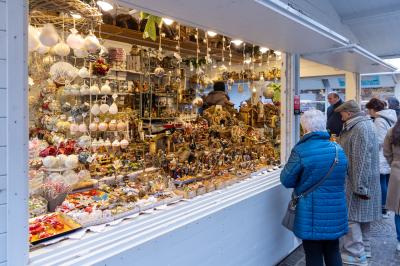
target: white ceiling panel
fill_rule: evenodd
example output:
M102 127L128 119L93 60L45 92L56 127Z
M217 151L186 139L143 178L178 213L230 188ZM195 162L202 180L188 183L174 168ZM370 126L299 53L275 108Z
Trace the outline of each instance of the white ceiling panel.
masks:
M400 57L400 29L399 25L400 19L400 0L381 0L377 1L355 0L331 0L331 4L336 10L338 14L342 19L342 22L348 26L359 41L359 44L378 56L385 57Z
M293 53L307 53L320 51L339 47L347 44L349 40L321 25L316 25L314 21L286 5L278 0L165 0L120 0L119 4L129 6L137 9L146 11L156 15L169 17L186 24L204 29L214 30L221 34L234 38L239 38L251 43L268 47L276 50L280 50Z
M365 73L390 72L396 70L396 68L384 62L379 58L370 53L364 49L357 45L349 45L348 47L344 47L330 50L323 53L317 53L307 54L303 55L304 58L310 60L323 64L329 65L337 68L352 72Z

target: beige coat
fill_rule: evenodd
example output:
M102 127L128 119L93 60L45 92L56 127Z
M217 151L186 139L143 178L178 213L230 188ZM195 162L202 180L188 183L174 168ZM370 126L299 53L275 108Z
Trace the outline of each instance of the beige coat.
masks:
M396 214L400 214L400 145L392 145L391 142L392 130L391 128L385 138L383 149L384 155L389 163L391 167L391 173L390 175L388 191L386 204L386 208L390 210L395 212Z

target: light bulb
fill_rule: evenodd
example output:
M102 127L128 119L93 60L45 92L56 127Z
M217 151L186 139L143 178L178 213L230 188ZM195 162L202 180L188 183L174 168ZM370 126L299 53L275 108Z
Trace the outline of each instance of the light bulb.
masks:
M281 56L282 53L280 51L276 51L274 52L277 56Z
M265 53L270 49L266 47L262 47L261 46L260 51L263 55Z
M211 31L207 31L208 36L213 37L214 37L218 34L215 32Z
M237 39L235 40L230 41L235 44L237 46L241 45L243 42L242 40Z
M82 17L80 14L76 13L71 13L71 16L76 19L81 19Z
M254 92L252 93L256 93L257 91L256 87L253 87L252 91Z
M106 12L111 10L113 9L113 5L106 1L97 1L97 5L104 11Z
M166 18L162 18L163 22L167 25L169 26L173 24L174 21L170 19Z

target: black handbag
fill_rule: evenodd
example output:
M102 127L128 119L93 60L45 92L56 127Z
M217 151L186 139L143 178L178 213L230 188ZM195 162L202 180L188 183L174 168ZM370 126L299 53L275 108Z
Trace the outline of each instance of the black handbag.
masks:
M337 144L333 144L335 145L336 155L334 161L331 166L327 174L319 181L310 188L304 192L297 196L293 190L293 192L285 215L282 221L282 225L288 229L288 230L293 231L294 229L294 225L296 213L297 204L300 199L306 196L312 192L326 180L332 172L334 168L339 161L338 156L338 148Z

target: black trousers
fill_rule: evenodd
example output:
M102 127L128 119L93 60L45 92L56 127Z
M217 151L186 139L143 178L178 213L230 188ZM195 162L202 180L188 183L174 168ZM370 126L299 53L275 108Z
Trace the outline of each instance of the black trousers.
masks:
M305 252L306 260L306 266L324 266L324 260L326 266L342 266L342 261L339 248L339 239L335 240L303 240L303 247Z

